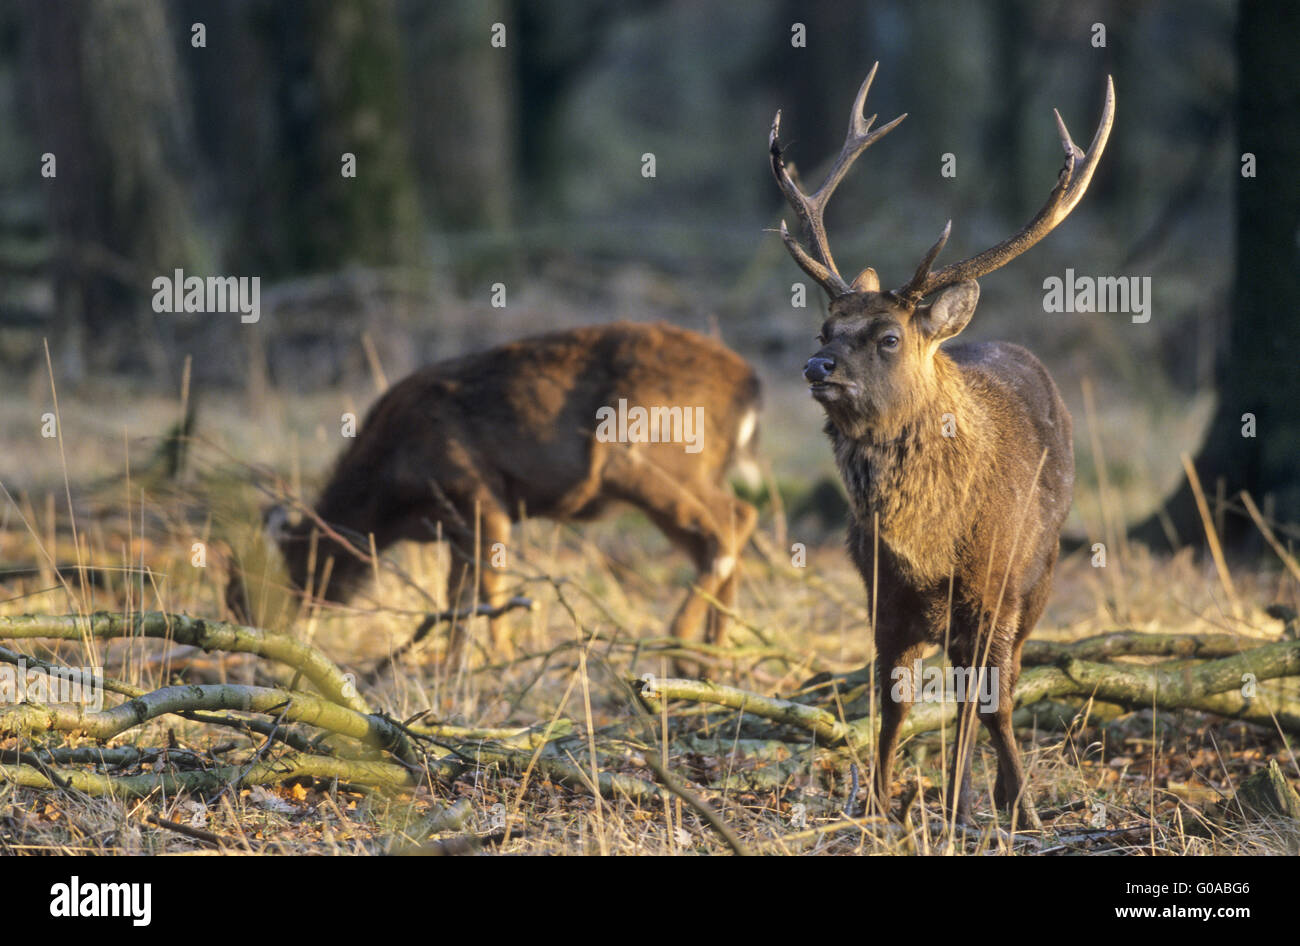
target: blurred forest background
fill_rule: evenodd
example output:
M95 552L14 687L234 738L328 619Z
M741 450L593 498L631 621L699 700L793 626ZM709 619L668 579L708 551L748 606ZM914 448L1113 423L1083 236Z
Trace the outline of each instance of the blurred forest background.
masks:
M1083 204L1044 244L986 280L970 336L1022 342L1047 361L1077 418L1082 484L1107 476L1128 498L1115 515L1137 525L1180 485L1179 451L1193 453L1228 534L1237 491L1248 487L1277 520L1300 521L1300 394L1295 363L1300 339L1300 102L1297 3L1209 0L916 2L625 0L346 0L342 2L29 0L0 6L0 342L5 476L33 486L50 470L14 447L33 440L51 395L42 340L47 339L61 397L101 405L98 436L120 445L123 424L140 435L150 397L175 399L190 355L194 402L231 405L244 438L229 433L232 454L266 457L268 399L346 390L365 407L377 364L391 380L422 363L537 330L621 318L662 318L720 335L759 365L768 385L763 445L780 476L809 478L831 471L817 411L798 379L819 319L820 295L793 309L790 284L805 280L771 231L786 212L766 162L767 130L779 107L789 155L814 182L841 142L853 93L875 59L882 64L866 110L909 119L857 164L827 215L833 247L849 271L871 263L887 285L902 284L950 216L955 229L943 262L974 254L1015 231L1042 205L1062 163L1051 111L1056 106L1085 147L1099 117L1106 74L1113 74L1119 107L1107 154ZM262 319L153 312L151 281L180 267L188 275L261 276ZM1082 275L1151 276L1151 321L1136 325L1127 314L1045 314L1042 281L1070 267ZM1146 527L1154 542L1199 530L1185 489ZM337 397L312 416L295 416L304 431L338 419ZM1084 524L1093 534L1107 511L1081 496ZM57 178L41 177L43 154L57 156ZM1245 412L1257 416L1258 437L1240 435ZM344 152L356 155L356 178L339 173ZM956 155L956 178L940 176L943 154ZM1242 153L1256 154L1256 176L1242 177ZM504 309L490 303L495 283L507 287Z

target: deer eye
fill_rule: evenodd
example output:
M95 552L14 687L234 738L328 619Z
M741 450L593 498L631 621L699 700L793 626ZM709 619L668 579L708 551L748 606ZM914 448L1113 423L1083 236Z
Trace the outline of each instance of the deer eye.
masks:
M888 351L892 351L898 348L900 341L899 336L890 332L881 338L879 343L881 348Z

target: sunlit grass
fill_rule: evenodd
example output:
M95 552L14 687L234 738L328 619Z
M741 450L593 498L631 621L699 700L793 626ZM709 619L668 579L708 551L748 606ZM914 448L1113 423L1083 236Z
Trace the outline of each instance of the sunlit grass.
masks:
M720 714L704 731L699 708L674 706L647 731L630 705L623 680L669 672L668 660L653 651L692 573L685 559L639 516L630 512L582 528L536 520L518 526L510 552L511 593L533 598L537 608L510 616L516 655L508 661L486 651L486 623L476 622L464 662L441 661L446 635L439 630L376 679L367 696L397 720L428 712L442 722L484 727L572 720L576 738L566 743L574 763L590 769L593 748L624 771L653 782L639 749L663 747L664 733L690 732L692 749L674 735L668 746L671 771L701 789L749 848L777 853L1031 852L994 831L955 839L943 829L938 798L947 762L941 734L915 738L903 747L895 791L920 793L904 824L842 816L850 755L789 745L784 751L745 737L740 720ZM73 546L57 450L5 426L23 477L4 481L15 500L0 518L0 564L31 571L2 578L0 613L157 609L221 617L229 566L236 561L255 578L259 624L310 639L360 678L405 643L430 607L445 607L446 551L434 544L398 546L389 554L409 581L386 572L347 607L296 611L276 558L256 530L271 475L309 497L340 443L330 427L341 398L272 399L255 422L237 397L208 399L185 472L171 481L151 463L157 443L144 436L176 421L177 402L133 391L112 411L99 390L61 396L67 464L81 547ZM147 823L146 814L202 824L236 850L362 853L402 843L402 825L428 806L468 798L478 831L492 830L497 804L510 814L510 851L534 853L719 853L727 848L688 805L611 799L486 767L437 789L398 799L304 786L226 793L199 809L189 797L123 803L0 787L0 832L15 851L151 853L202 849L195 842ZM1166 854L1296 852L1296 837L1282 826L1251 826L1214 843L1187 832L1188 808L1217 799L1265 758L1274 757L1295 777L1297 759L1275 734L1198 715L1146 713L1111 720L1079 719L1071 730L1022 729L1027 769L1040 806L1055 813L1048 838L1105 832L1079 848ZM759 529L773 559L747 553L731 646L777 649L781 655L721 660L710 667L713 678L761 693L790 693L816 671L851 671L872 657L859 578L843 549L841 532L806 518L777 523L769 514ZM1296 603L1296 584L1276 568L1232 569L1244 620L1232 618L1210 561L1198 561L1189 548L1170 559L1120 545L1104 570L1093 567L1087 549L1063 557L1051 603L1036 634L1065 641L1116 628L1238 632L1275 640L1282 626L1262 613L1268 603ZM138 640L102 644L97 658L108 674L147 689L167 684L182 665L193 679L288 683L277 671L246 658L221 661ZM816 419L795 389L769 393L762 440L778 482L798 483L833 474ZM243 737L168 718L131 731L115 743L239 753L254 745ZM1083 449L1074 529L1085 536L1101 535L1106 502L1135 510L1147 477L1112 476L1109 497L1099 495ZM1000 825L989 803L994 766L983 748L974 765L981 818ZM1108 457L1133 454L1112 447L1115 405L1097 391L1098 429ZM807 567L791 568L774 536L808 545ZM88 564L86 587L56 578L50 560L65 567ZM79 666L89 659L67 644L52 648L56 658ZM1075 413L1080 445L1089 438L1081 409ZM21 419L14 400L4 400L6 421ZM864 784L871 761L859 759Z

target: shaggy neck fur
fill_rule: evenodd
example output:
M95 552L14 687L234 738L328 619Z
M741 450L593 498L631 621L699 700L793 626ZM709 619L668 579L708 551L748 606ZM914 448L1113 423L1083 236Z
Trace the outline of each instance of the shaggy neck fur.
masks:
M917 582L930 583L945 579L954 571L969 508L978 501L980 472L992 469L985 411L969 392L959 369L941 352L935 354L929 388L909 403L910 411L886 426L876 423L857 437L847 435L831 420L826 424L837 464L848 493L857 527L870 533L878 521L880 542L888 547ZM950 414L955 436L944 436L944 414Z

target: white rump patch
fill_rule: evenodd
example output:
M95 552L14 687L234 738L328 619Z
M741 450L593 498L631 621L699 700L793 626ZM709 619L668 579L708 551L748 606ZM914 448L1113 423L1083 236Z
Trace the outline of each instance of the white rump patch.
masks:
M737 447L742 449L748 446L754 436L757 426L757 412L751 408L745 414L742 418L737 433Z
M758 418L757 411L751 408L742 416L737 432L733 463L733 469L738 479L752 492L757 492L762 486L762 478L761 471L748 449L756 434Z

